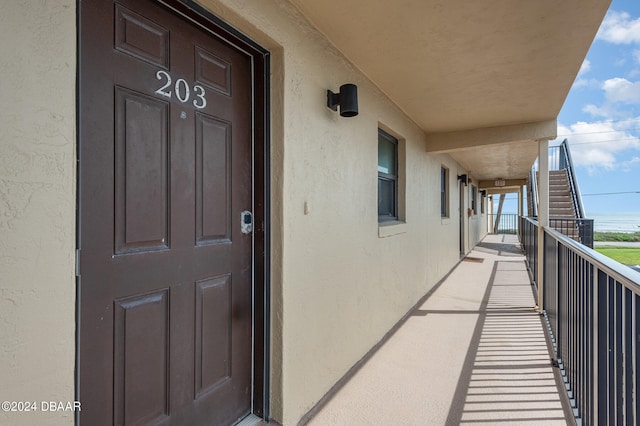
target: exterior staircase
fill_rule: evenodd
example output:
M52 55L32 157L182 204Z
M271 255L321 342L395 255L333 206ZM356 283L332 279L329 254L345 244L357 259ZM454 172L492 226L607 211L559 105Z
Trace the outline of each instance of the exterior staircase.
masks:
M550 161L549 174L549 223L552 228L574 240L590 247L593 247L593 220L585 218L584 212L575 174L567 141L565 140L559 147L553 147L554 153L550 152L550 157L555 161ZM528 213L530 217L537 217L537 207L539 179L539 173L533 169L529 175L527 197Z
M550 224L553 228L580 243L580 239L576 219L578 219L574 205L568 173L566 169L561 170L549 170L549 214Z
M576 213L573 204L567 172L566 170L549 171L549 216L555 218L567 218L576 219Z

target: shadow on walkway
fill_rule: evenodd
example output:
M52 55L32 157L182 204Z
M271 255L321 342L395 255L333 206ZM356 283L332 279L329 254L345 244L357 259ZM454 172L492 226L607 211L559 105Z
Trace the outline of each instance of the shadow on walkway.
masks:
M565 415L552 368L540 316L532 309L533 298L531 286L526 274L525 264L521 261L496 261L490 282L481 306L480 313L446 422L447 425L470 424L566 424ZM501 249L501 256L506 251Z
M533 310L534 298L524 259L516 236L489 235L443 280L422 304L413 311L399 327L317 412L308 424L339 426L380 425L535 424L542 425L567 424L567 410L558 390L559 380L552 367L540 316Z
M522 250L519 242L514 243L513 239L516 236L508 235L491 235L492 238L489 240L486 238L475 247L473 251L478 251L493 254L500 256L522 256Z

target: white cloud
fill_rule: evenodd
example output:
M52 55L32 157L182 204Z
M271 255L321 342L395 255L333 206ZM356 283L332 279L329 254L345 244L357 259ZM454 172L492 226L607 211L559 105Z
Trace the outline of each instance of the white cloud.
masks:
M625 161L621 164L621 168L626 172L630 172L635 166L640 165L640 157L634 157L629 160Z
M630 104L640 103L640 81L636 82L632 82L624 78L617 77L605 81L602 86L602 88L605 92L605 98L611 102L618 102Z
M606 16L595 38L616 44L623 44L640 43L640 18L632 19L629 13L625 12L610 11Z
M633 51L633 55L635 59L639 64L640 62L640 48L639 50L635 50Z
M576 89L584 87L586 87L590 89L600 89L602 84L599 80L595 79L577 78L574 82L572 89Z
M591 104L588 104L583 107L582 111L590 114L595 117L599 117L608 118L612 115L612 112L606 107L599 107L595 105Z
M614 62L613 63L614 66L619 67L623 67L626 65L627 61L627 59L625 58L620 58Z
M629 118L633 116L640 106L640 81L631 81L625 78L619 77L615 77L602 82L578 80L573 85L578 88L585 86L593 88L597 85L603 92L604 97L604 101L601 105L591 104L586 104L581 110L596 118L613 119Z
M594 122L590 123L580 122L567 126L558 124L558 142L566 138L570 143L572 157L575 165L586 168L591 175L602 170L610 170L621 168L626 171L631 169L640 159L634 155L630 160L629 152L640 151L640 138L634 134L634 130L640 128L640 116L635 119L616 122L612 121ZM625 158L619 159L624 154Z
M591 64L589 60L587 59L585 59L582 64L579 71L577 76L579 77L586 73L590 71L591 67Z

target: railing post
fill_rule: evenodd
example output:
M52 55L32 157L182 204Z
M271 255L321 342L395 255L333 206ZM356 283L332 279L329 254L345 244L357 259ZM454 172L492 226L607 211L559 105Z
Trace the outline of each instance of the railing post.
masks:
M593 416L594 424L598 423L599 415L599 379L599 359L600 355L598 350L599 348L599 331L600 327L599 322L599 299L598 295L599 289L599 268L594 265L593 288L593 336L592 340L593 350L592 368L593 392Z
M539 154L538 158L539 170L539 191L538 226L538 269L537 273L538 301L538 308L541 313L544 308L543 300L544 290L544 236L545 228L549 226L549 153L548 149L549 143L547 139L543 139L538 141Z
M522 184L519 188L518 195L518 215L519 217L524 216L524 192Z
M492 234L496 233L494 227L494 196L490 194L489 198L488 217L488 229L490 234Z

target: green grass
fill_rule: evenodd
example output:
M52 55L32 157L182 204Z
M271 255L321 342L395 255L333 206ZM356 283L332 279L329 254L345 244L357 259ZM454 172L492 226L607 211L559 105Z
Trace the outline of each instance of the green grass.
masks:
M624 242L640 242L640 232L630 233L603 232L594 232L594 241L611 242L617 242L615 241Z
M607 246L605 247L596 247L595 250L602 254L615 260L623 264L628 265L640 265L640 248L617 247L613 246Z

